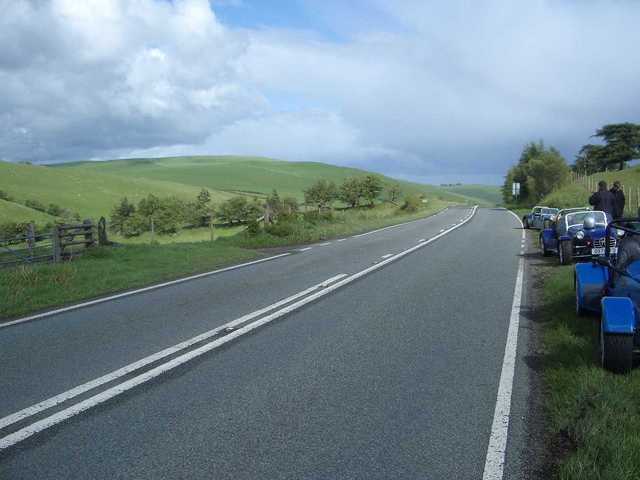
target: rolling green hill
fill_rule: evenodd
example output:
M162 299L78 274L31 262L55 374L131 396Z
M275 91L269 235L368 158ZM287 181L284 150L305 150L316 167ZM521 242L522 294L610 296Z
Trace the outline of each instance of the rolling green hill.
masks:
M330 180L340 184L345 178L372 173L357 169L312 162L288 162L256 157L235 157L231 156L211 157L176 157L168 158L116 160L100 162L81 162L59 165L56 169L78 173L106 173L120 177L176 182L188 185L236 193L251 193L268 194L275 188L281 196L293 196L301 200L303 196L303 191L318 179ZM399 183L405 193L423 193L428 196L454 201L465 200L458 195L446 192L436 187L396 180L380 175L385 183Z
M3 200L0 199L0 224L6 222L32 222L38 225L43 225L54 222L56 218L52 216L16 203Z
M319 179L331 180L339 184L346 178L371 173L361 170L319 163L289 162L249 157L175 157L171 158L118 160L99 162L80 162L47 166L38 166L0 162L0 189L8 193L16 203L11 205L0 205L0 221L24 221L33 220L37 223L45 223L53 218L22 206L28 200L36 200L47 206L52 203L88 218L108 216L113 206L125 196L134 203L150 193L160 196L174 196L186 200L194 200L202 187L210 190L215 205L235 195L265 195L275 189L283 196L293 196L302 201L304 190ZM428 198L452 202L467 203L471 200L463 194L452 193L437 187L396 180L380 175L385 184L398 183L404 194L422 193Z
M484 206L494 206L502 203L502 197L500 187L491 185L456 185L454 186L442 187L445 191L463 196Z
M636 166L622 171L604 172L598 173L568 184L556 190L542 200L541 204L562 208L581 206L588 204L588 199L591 193L596 190L598 181L605 180L610 187L615 180L620 180L623 186L627 200L625 212L628 215L635 215L640 205L640 166Z
M201 189L196 186L173 182L141 178L129 174L113 175L88 169L55 168L44 166L35 166L0 162L0 190L4 190L14 198L16 203L24 204L26 200L36 200L46 205L53 203L78 213L83 217L98 217L102 215L108 215L113 205L125 196L136 202L150 193L160 196L174 196L187 200L193 200ZM233 196L229 193L212 191L212 199L217 202ZM14 220L18 220L15 207L12 214ZM9 210L3 207L2 212ZM4 219L4 214L0 218Z

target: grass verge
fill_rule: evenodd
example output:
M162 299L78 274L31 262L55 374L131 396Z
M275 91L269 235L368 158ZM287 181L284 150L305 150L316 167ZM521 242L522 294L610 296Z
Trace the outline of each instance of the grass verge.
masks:
M550 430L555 441L553 456L558 462L555 469L557 478L564 480L601 480L605 479L630 480L640 478L640 457L637 453L640 449L640 369L625 376L614 375L601 369L598 364L598 347L599 321L597 317L578 318L574 311L573 272L572 267L558 267L545 278L543 294L543 313L546 320L543 336L545 350L544 361L544 379L548 390L547 409Z
M91 298L211 270L227 265L253 259L259 256L258 252L221 244L217 242L200 242L165 245L128 245L116 248L98 248L71 262L20 267L0 270L0 319L7 319L43 309L72 303Z

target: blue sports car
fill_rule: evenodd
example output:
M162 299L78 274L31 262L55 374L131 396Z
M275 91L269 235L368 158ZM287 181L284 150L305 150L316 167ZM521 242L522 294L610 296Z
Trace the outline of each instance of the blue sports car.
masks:
M595 258L593 262L576 264L574 281L576 296L576 308L578 315L593 312L601 312L600 335L600 348L602 367L617 373L626 373L633 367L635 354L640 350L639 308L640 304L640 235L638 218L612 221L607 228L607 235L621 237L617 253L610 249L606 249L605 256Z
M592 211L581 209L568 209L560 211L553 222L547 222L544 229L540 234L540 248L543 255L548 256L556 253L562 265L568 264L577 258L590 258L594 256L605 254L606 232L608 221L605 213L601 211ZM615 252L617 239L614 234L610 240L610 248Z
M542 229L546 220L551 220L558 214L558 209L541 206L535 206L530 213L524 216L522 220L525 229Z

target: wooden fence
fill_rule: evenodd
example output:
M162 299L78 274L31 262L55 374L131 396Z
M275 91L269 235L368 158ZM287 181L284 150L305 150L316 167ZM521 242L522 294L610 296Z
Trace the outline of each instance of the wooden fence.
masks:
M55 263L70 259L81 254L86 250L98 244L108 244L105 222L102 218L97 226L90 220L86 220L79 224L56 225L49 232L37 233L34 224L29 224L23 233L9 238L0 239L0 267L51 261Z

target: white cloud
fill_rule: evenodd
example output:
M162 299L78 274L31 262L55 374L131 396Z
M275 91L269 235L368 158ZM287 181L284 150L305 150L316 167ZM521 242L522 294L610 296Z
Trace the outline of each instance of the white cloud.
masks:
M500 174L527 141L543 138L571 156L599 125L615 121L637 121L640 114L640 64L634 61L635 46L640 44L640 6L637 2L593 0L586 2L535 0L528 2L489 0L481 2L452 1L437 5L419 0L328 2L313 7L317 14L341 30L340 41L322 41L322 32L275 29L238 30L221 24L207 0L86 0L16 0L6 3L0 23L0 156L17 159L56 160L96 157L182 153L232 153L274 156L294 160L317 160L361 166L415 178L438 174ZM213 1L214 9L229 2Z

